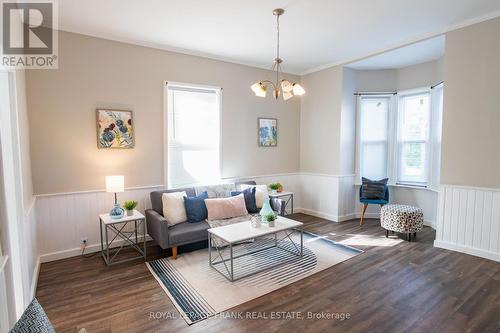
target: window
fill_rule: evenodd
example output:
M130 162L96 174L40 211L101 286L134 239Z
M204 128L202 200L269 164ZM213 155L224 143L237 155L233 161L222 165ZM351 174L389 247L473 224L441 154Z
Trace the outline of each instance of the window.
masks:
M390 102L391 100L389 96L383 97L374 97L364 96L359 99L360 107L360 134L359 138L360 160L360 171L362 176L372 179L381 179L387 177L388 136L389 114Z
M217 182L220 178L220 89L176 84L167 84L167 130L168 134L167 169L167 185L171 188L194 184Z
M398 162L397 183L419 185L426 185L428 179L429 159L430 106L430 95L427 91L426 93L404 95L399 97L398 118L398 146L397 156Z
M439 179L443 98L443 85L439 84L431 89L421 89L410 91L400 92L396 95L378 94L359 95L358 100L357 147L357 170L359 178L364 177L375 179L389 178L389 183L436 188L439 184Z

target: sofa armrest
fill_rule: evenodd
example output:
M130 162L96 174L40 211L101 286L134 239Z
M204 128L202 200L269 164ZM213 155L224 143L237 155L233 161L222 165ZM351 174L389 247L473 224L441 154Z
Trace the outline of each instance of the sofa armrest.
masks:
M145 211L146 217L147 228L148 233L161 248L165 249L169 248L169 228L167 222L164 217L152 209L148 209Z

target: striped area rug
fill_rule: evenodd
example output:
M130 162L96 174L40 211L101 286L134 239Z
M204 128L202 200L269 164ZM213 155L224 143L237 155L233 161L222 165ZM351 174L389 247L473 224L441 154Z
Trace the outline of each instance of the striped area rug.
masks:
M189 325L248 301L266 294L351 258L363 251L334 242L324 237L304 232L304 246L303 257L299 258L293 253L298 248L284 234L278 236L280 248L268 247L275 242L274 238L262 238L250 243L241 244L233 247L234 257L238 257L233 264L234 268L235 278L254 272L259 271L259 273L244 277L237 281L231 282L208 264L208 249L200 250L178 256L177 261L166 258L160 259L146 263L151 272ZM252 252L261 248L269 248L239 258L240 254ZM223 248L221 253L224 258L229 258L228 248ZM300 244L300 235L293 235L292 239L296 244ZM222 271L227 273L222 263L216 266ZM217 257L217 252L213 250L212 255ZM282 263L277 267L275 263Z

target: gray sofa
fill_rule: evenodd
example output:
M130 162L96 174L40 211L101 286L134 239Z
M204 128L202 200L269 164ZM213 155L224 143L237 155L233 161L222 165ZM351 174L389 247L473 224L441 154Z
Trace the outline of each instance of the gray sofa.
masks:
M163 215L163 210L162 197L163 193L168 193L185 191L188 196L196 196L196 191L194 187L189 187L185 188L181 188L158 191L150 192L152 208L145 211L147 227L148 233L159 246L163 249L171 248L174 260L177 255L177 247L184 245L208 240L208 234L207 229L211 228L206 221L191 223L186 222L177 224L169 227ZM279 215L284 215L285 203L280 199L271 199L271 206ZM255 181L248 181L246 182L238 182L234 184L237 190L241 184L255 185Z

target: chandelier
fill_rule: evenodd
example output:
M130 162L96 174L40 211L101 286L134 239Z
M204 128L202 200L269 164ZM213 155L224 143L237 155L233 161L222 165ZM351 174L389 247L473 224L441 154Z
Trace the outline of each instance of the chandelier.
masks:
M252 85L251 88L257 97L266 97L267 89L271 88L276 99L282 94L283 98L285 101L296 95L303 95L306 91L297 83L293 83L287 80L283 79L280 82L281 65L284 61L280 57L280 46L279 23L280 16L284 14L285 10L280 8L278 8L273 10L273 15L276 15L277 27L277 42L276 57L273 63L272 70L276 72L276 81L275 83L269 80L262 80Z

